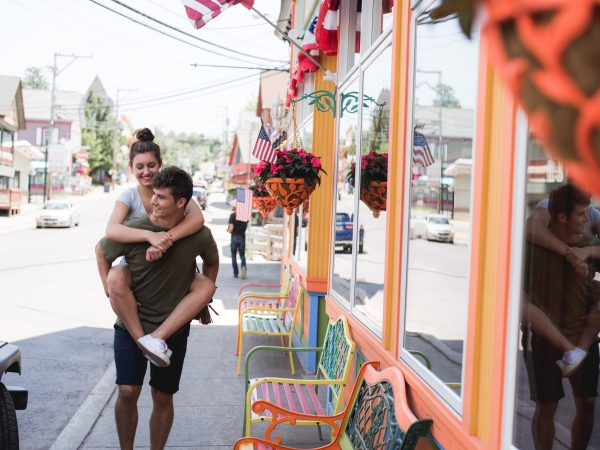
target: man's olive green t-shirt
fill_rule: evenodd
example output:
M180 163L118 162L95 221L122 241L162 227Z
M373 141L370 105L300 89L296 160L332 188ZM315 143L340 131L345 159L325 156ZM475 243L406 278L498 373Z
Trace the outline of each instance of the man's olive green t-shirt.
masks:
M575 345L584 328L582 317L588 314L593 303L591 287L595 274L600 268L600 260L588 260L588 276L583 276L578 274L564 256L530 242L526 242L526 255L524 265L524 291L529 295L531 302L545 312L556 327L571 343ZM578 247L600 246L600 240L594 237L584 236L581 240L571 246Z
M106 259L111 262L121 256L125 256L132 277L133 291L135 298L141 305L138 309L140 320L145 333L150 334L166 319L188 292L195 276L196 268L196 257L200 256L205 264L212 264L218 259L218 248L212 236L210 229L205 226L200 231L176 241L159 260L151 262L146 262L146 252L150 244L146 242L121 244L104 238L100 241L100 245ZM169 230L152 223L148 215L126 220L123 224L129 227L156 232ZM122 328L126 328L118 317L116 324Z

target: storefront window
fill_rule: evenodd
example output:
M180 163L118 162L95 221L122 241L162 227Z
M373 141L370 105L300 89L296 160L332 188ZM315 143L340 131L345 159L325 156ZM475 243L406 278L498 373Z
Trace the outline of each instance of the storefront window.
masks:
M547 154L534 139L527 135L527 161L525 171L521 165L519 176L526 178L516 190L515 203L522 226L516 237L518 243L517 258L520 269L514 278L520 288L515 295L520 304L517 316L512 317L513 323L519 323L519 328L511 330L511 361L514 377L512 443L517 449L552 448L584 449L595 447L600 440L600 412L597 402L599 365L598 334L600 330L599 290L600 250L600 213L595 207L599 203L575 185L569 183L560 163Z
M411 168L407 176L410 190L407 201L409 224L407 232L405 286L404 326L402 358L430 384L453 407L459 412L462 381L463 355L467 330L467 316L469 296L468 283L470 268L469 258L471 241L471 187L475 133L475 112L478 78L478 33L474 32L470 40L461 33L457 18L436 22L428 16L433 2L421 3L415 12L414 45L412 114L410 123L411 137L408 143L407 162Z
M351 165L356 159L358 140L358 110L359 80L357 76L356 78L340 90L339 105L340 110L337 131L338 135L337 140L337 179L335 197L335 219L333 241L332 295L345 302L349 302L351 297L352 261L353 232L354 228L354 211L355 199L354 188L347 179L346 175Z
M380 211L375 202L381 201L385 202L385 194L381 197L379 192L387 192L387 177L376 176L382 169L387 173L387 155L389 147L388 133L389 127L390 83L391 76L392 48L390 44L367 66L363 74L363 96L361 132L361 154L367 168L361 171L361 186L374 197L371 199L364 196L358 204L357 224L359 233L354 301L353 307L374 323L377 332L380 332L383 316L386 240L387 236L386 229L387 220L385 211Z

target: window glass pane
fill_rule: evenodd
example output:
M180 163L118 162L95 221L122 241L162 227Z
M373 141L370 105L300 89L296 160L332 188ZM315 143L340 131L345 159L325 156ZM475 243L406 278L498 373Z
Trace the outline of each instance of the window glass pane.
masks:
M390 44L366 69L363 76L363 100L361 132L361 164L367 167L361 171L361 202L359 202L358 221L359 235L354 306L381 328L383 316L383 297L385 270L386 232L386 211L380 211L381 205L385 210L387 194L387 166L390 95L390 87L392 56L392 48Z
M300 261L301 265L306 269L307 268L308 252L308 242L309 218L309 203L302 205L301 222L301 226L299 232L301 236Z
M474 32L471 40L462 35L457 18L434 23L426 12L417 18L416 28L413 121L410 127L413 132L410 189L410 211L404 347L415 355L415 361L426 367L426 358L431 364L431 371L457 394L461 396L462 360L467 327L469 261L472 161L474 144L478 62L478 33Z
M392 27L393 21L393 6L389 5L394 2L391 0L383 0L382 26L381 31L382 33Z
M332 289L344 299L350 302L350 290L352 267L353 216L354 212L354 189L347 179L346 175L351 164L355 162L357 149L358 109L359 80L357 79L340 93L340 117L338 121L338 150L337 155L338 159L336 191L335 223L333 269Z
M528 139L527 177L525 198L526 218L523 254L520 326L518 341L516 395L513 436L513 443L518 449L549 448L594 448L600 441L600 410L595 400L598 390L599 361L598 356L598 334L600 330L599 290L600 244L598 237L600 214L594 206L599 204L574 185L568 184L560 163L550 158L532 138ZM590 257L586 262L576 263L571 256ZM557 363L572 358L562 372Z
M299 262L300 260L300 223L299 214L297 210L292 214L293 219L291 219L292 225L292 232L291 230L292 238L292 254L294 259Z

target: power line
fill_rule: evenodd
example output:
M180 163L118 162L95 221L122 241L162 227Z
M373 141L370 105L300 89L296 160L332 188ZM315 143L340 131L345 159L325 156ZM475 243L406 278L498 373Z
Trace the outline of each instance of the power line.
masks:
M192 63L191 66L196 67L212 67L227 68L246 69L272 71L289 72L289 68L277 68L259 67L237 66L225 65L203 64Z
M168 28L173 30L186 36L204 43L230 52L244 56L250 56L253 58L273 62L278 62L278 61L270 59L253 56L231 49L227 47L216 44L193 35L183 31L166 23L152 17L134 8L133 8L118 0L110 0L113 2L131 11L148 19Z
M175 36L171 35L149 25L132 18L123 14L104 5L100 3L95 0L88 0L91 2L120 16L129 20L159 33L188 45L210 53L251 64L252 62L245 60L240 59L232 56L223 54L197 45L179 38Z

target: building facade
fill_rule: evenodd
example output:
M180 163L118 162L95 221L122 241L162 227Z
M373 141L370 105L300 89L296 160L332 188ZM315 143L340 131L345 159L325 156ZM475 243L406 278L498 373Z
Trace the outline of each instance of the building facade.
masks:
M526 257L531 238L527 220L544 209L537 204L567 180L560 164L533 139L528 121L491 66L486 43L476 27L470 40L461 33L456 17L437 21L429 15L436 1L341 0L337 11L330 1L295 0L292 4L292 35L303 36L316 16L323 11L335 11L338 27L337 52L319 53L319 62L338 77L335 85L319 70L298 77L296 49L292 49L291 101L318 90L329 91L336 99L336 112L319 112L304 99L297 104L299 130L305 148L319 156L328 175L311 196L306 226L299 226L302 208L285 222L283 265L299 276L307 292L295 328L294 345L314 347L321 341L328 319L346 315L357 347L356 366L367 360L379 360L382 367L398 367L406 379L409 404L418 417L433 419L432 439L443 449L535 449L541 432L547 439L550 428L539 422L540 401L532 378L530 352L535 335L524 315L528 287ZM387 207L376 218L357 190L346 182L350 166L371 153L388 154ZM552 362L548 373L538 373L536 384L553 375L567 387L552 422L554 448L571 447L573 419L580 413L572 392ZM342 217L352 222L352 246L337 246ZM592 412L591 442L600 442L600 417ZM299 356L306 371L315 371L316 355ZM416 151L427 148L434 162L426 165L419 162ZM420 222L425 227L427 239L413 238ZM439 229L452 229L452 239Z

